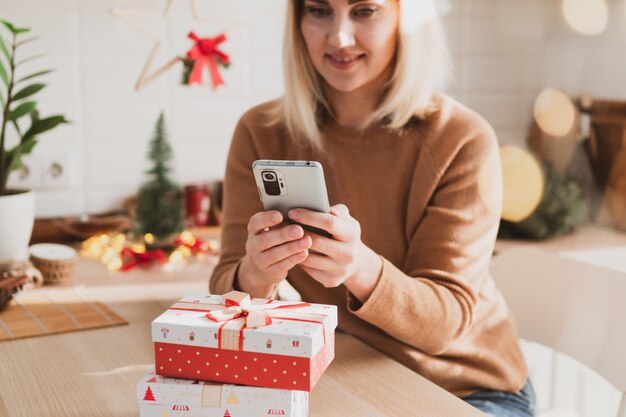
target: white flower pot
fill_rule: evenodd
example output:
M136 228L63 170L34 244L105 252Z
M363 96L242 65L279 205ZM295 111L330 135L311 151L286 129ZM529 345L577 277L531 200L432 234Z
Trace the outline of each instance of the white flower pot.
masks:
M28 248L34 222L35 212L35 195L34 191L23 191L13 190L12 194L0 196L0 262L7 261L20 261L28 259Z

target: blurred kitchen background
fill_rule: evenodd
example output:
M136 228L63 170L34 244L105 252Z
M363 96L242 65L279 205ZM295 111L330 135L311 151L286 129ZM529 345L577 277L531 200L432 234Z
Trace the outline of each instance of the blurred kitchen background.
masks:
M36 217L48 217L100 213L121 208L124 200L136 192L148 167L147 146L160 110L164 111L169 138L174 151L173 177L182 184L222 178L231 134L240 115L251 106L282 95L281 50L285 0L197 0L198 14L221 21L194 21L188 0L173 1L169 17L163 17L165 0L0 0L0 15L18 25L30 27L42 38L28 47L37 52L45 51L45 56L24 66L56 69L47 79L48 86L38 95L41 113L62 113L73 122L42 136L39 144L24 161L28 169L13 173L8 186L35 189L37 193ZM623 0L573 1L580 4L597 3L606 6L606 30L592 37L575 31L564 18L561 0L441 0L437 3L443 17L455 69L448 93L482 114L494 127L501 143L524 144L532 116L533 101L544 87L558 87L574 98L584 93L600 98L626 99L626 5ZM182 64L178 64L139 91L133 90L155 41L149 36L111 13L115 10L143 12L129 17L139 25L157 34L162 44L152 68L157 69L176 55L183 55L193 44L185 37L191 28L201 36L212 36L225 31L229 39L220 48L229 54L233 64L222 72L226 84L213 92L208 84L189 87L180 83ZM585 11L583 18L588 26L593 16Z
M198 19L193 16L193 1L175 0L165 14L166 0L0 0L0 16L20 26L31 27L39 40L23 47L25 56L43 51L46 55L23 65L25 74L48 67L56 70L46 78L47 87L38 95L39 109L44 114L63 114L72 122L42 135L35 150L24 158L24 168L11 173L9 187L36 190L36 218L83 218L121 210L146 179L145 171L152 165L146 156L158 116L162 110L174 156L172 178L182 185L216 183L223 177L230 139L237 120L249 107L280 96L283 91L281 53L285 0L196 0ZM533 110L536 98L546 88L560 89L576 104L583 94L595 100L626 101L626 0L438 0L454 65L454 76L446 92L484 116L495 127L500 143L524 146L533 127ZM525 351L536 360L544 359L544 366L537 369L540 406L542 410L556 409L550 416L590 416L611 415L620 398L589 371L585 373L565 366L561 372L559 389L549 383L555 357L530 347ZM230 56L231 66L220 69L226 84L214 90L207 79L203 85L181 85L182 63L178 63L138 91L134 90L141 73L152 74L174 57L186 53L193 45L186 35L191 29L203 38L225 32L228 38L219 48ZM589 170L588 162L578 166L567 161L569 173ZM156 41L161 43L150 67L144 68ZM618 136L626 130L623 116ZM620 202L626 201L626 191L622 191ZM626 204L620 211L626 217ZM625 135L621 146L626 147Z

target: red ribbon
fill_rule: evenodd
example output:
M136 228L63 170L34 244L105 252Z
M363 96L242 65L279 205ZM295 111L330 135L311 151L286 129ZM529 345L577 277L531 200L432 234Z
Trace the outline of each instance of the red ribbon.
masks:
M228 55L218 49L219 44L226 41L226 35L223 33L213 38L199 38L194 32L190 32L187 37L191 39L196 43L187 53L187 58L195 62L188 81L189 86L195 83L202 84L203 67L207 67L210 75L213 87L216 88L224 83L218 68L218 59L223 65L227 65L231 62Z
M119 269L122 271L127 271L134 268L139 265L149 265L153 262L158 262L156 263L162 264L166 262L167 258L166 254L161 250L157 250L149 252L141 253L133 251L132 249L127 247L127 248L122 249L120 255L123 261L123 266Z
M248 294L236 291L232 291L223 295L223 304L202 303L198 301L179 301L167 310L177 310L208 313L204 316L211 321L220 323L217 335L219 349L227 349L243 351L244 329L262 327L272 323L272 317L278 320L296 321L317 324L324 326L325 315L317 313L298 312L299 317L284 317L284 312L291 312L296 313L299 308L310 306L311 304L304 302L280 303L273 304L273 300L263 300L263 304L258 304L258 300L254 305ZM226 347L227 342L236 337L236 341L230 347ZM259 320L259 309L266 315L263 319ZM326 332L323 331L324 343L326 345ZM250 317L252 311L255 317ZM227 327L229 323L233 324Z
M272 300L265 300L265 303L253 305L249 294L237 291L232 291L223 295L225 309L212 311L205 315L209 319L216 322L227 322L242 317L246 319L246 325L253 328L266 326L272 324L272 320L270 314L273 310L286 309L291 310L310 306L310 304L302 302L275 306L270 306Z
M209 243L201 239L194 237L195 243L191 244L178 237L174 243L178 246L182 246L186 247L191 250L191 252L195 254L199 253L203 253L207 254L216 253L210 247Z

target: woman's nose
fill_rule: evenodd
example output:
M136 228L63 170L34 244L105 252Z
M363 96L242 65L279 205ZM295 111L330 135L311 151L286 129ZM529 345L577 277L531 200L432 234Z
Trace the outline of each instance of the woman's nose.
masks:
M354 29L352 23L349 18L338 16L333 23L328 36L327 42L329 46L335 49L340 49L354 45L355 41L354 34Z

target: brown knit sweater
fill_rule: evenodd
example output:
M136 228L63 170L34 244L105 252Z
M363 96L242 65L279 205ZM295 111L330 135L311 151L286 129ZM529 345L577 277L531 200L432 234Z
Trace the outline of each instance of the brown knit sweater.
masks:
M482 118L449 97L442 96L439 109L426 120L413 122L401 135L380 126L372 127L361 133L330 121L323 130L324 155L308 147L292 145L281 128L267 126L266 112L272 104L268 103L252 109L242 117L235 131L228 158L224 189L222 256L210 281L210 292L220 294L232 290L240 261L245 254L246 227L251 215L262 210L251 168L255 159L318 160L323 166L331 205L344 203L361 226L363 242L384 258L382 276L368 300L362 305L348 293L345 287L326 289L298 267L291 269L287 279L306 301L338 305L339 329L356 337L460 397L485 389L517 391L525 384L527 373L514 324L488 270L498 226L501 196L501 177L495 133Z

